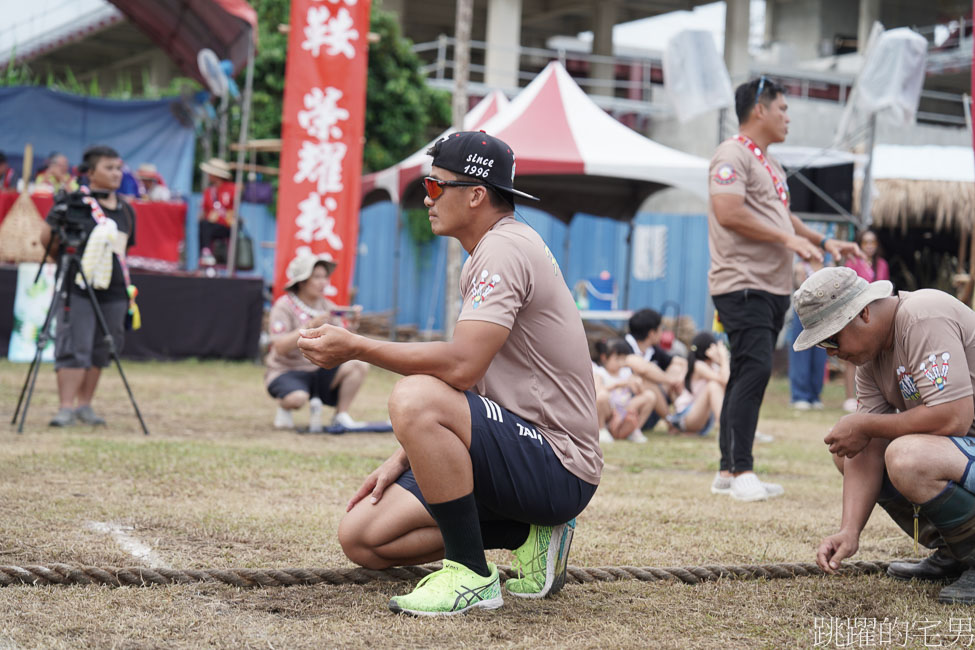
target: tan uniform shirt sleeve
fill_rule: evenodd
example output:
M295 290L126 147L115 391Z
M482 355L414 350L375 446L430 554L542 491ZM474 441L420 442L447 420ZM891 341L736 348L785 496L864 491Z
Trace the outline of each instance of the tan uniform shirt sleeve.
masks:
M745 147L736 146L734 147L723 147L717 151L711 162L709 173L709 195L730 194L745 196L747 187L749 166L747 156L752 155Z
M889 403L883 394L874 376L875 368L866 366L857 368L855 378L857 401L857 413L884 414L894 413L897 409Z
M504 238L489 234L468 261L463 280L463 305L458 320L480 320L495 323L511 330L519 311L530 300L532 289L531 272L526 262L518 253L516 248L507 244Z
M924 405L931 406L950 402L973 395L973 391L966 354L957 322L943 318L926 318L911 325L905 336L905 349L910 351L910 369Z

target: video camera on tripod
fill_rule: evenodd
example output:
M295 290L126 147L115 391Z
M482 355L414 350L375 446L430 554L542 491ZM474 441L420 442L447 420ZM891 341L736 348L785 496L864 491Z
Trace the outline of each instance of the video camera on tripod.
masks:
M37 351L28 372L11 423L16 424L19 417L18 433L22 433L37 376L39 371L42 353L50 337L50 327L54 314L60 312L58 323L61 327L70 316L70 303L71 287L77 283L83 290L83 299L90 301L99 330L103 335L142 428L144 435L149 433L124 373L118 351L101 307L82 265L82 256L89 236L97 222L95 216L103 210L96 201L109 196L109 192L97 192L84 189L79 191L59 193L48 220L52 233L44 259L50 254L50 247L56 237L59 243L56 268L55 291L43 325L38 334Z
M70 192L60 191L55 199L55 204L50 213L53 217L52 230L54 230L62 247L75 249L80 253L82 252L93 222L92 207L89 202L93 199L107 198L108 192L86 192L81 190Z

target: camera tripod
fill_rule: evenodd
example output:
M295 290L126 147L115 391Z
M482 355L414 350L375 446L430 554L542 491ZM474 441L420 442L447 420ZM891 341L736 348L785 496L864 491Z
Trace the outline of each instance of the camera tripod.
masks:
M20 420L17 431L22 433L36 380L40 368L43 351L50 339L50 325L57 308L64 310L58 321L59 327L70 319L71 286L77 273L81 275L86 292L86 298L91 302L98 326L104 334L112 357L118 370L144 434L150 435L123 370L114 339L111 334L96 296L82 268L80 256L80 245L72 243L64 244L64 237L59 237L61 242L55 274L55 289L43 326L39 332L36 351L23 386L11 424L15 424L20 414ZM43 261L34 282L36 283L43 269ZM47 259L48 249L43 259Z

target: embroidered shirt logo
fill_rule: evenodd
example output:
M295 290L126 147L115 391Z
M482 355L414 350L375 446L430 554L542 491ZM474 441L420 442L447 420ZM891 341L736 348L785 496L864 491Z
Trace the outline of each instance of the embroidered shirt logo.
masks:
M734 183L737 179L737 175L733 167L727 163L718 168L714 176L714 181L721 185L728 185Z
M897 371L897 381L902 394L905 400L919 400L921 396L913 377L904 366L898 366Z
M480 278L472 279L472 308L477 309L480 305L494 289L501 280L500 275L496 274L491 275L486 269L481 271Z
M558 275L559 269L558 263L553 254L547 245L544 245L544 249L546 256L553 267L555 275Z
M933 354L928 357L928 367L924 362L920 362L919 369L932 383L939 391L943 390L947 383L947 376L949 368L950 353L945 352L940 355L942 362L939 366L937 363L937 356Z

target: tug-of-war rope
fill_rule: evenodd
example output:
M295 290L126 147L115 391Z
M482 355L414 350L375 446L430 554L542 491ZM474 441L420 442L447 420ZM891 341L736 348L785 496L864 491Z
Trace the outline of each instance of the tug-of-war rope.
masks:
M217 582L243 588L296 586L325 584L329 585L364 584L372 582L409 581L421 578L440 568L439 564L373 570L361 568L210 569L188 570L134 567L127 568L80 566L63 564L21 566L0 566L0 586L95 585L138 587L206 582ZM628 566L589 568L569 566L566 582L573 583L609 582L625 580L681 582L692 585L720 579L781 579L825 575L815 563L781 563L759 565L705 566L665 568ZM838 573L845 576L878 574L886 571L889 562L854 561L845 563ZM518 576L508 566L498 566L502 579Z

